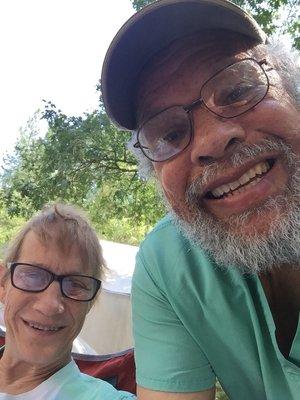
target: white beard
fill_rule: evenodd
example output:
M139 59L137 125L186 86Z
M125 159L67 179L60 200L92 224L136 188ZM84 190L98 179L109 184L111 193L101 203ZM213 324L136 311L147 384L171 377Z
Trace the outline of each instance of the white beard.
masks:
M205 183L222 167L216 163L207 167L202 175L186 189L186 206L192 211L188 221L173 210L170 211L175 223L182 232L186 236L195 244L199 246L213 257L217 263L224 267L236 266L246 273L255 273L264 272L286 264L300 268L300 160L283 141L279 139L266 140L258 145L241 145L229 161L232 166L243 165L245 161L256 157L265 151L278 150L284 155L284 159L291 172L290 180L284 193L270 199L260 207L229 218L224 222L217 219L199 206L198 194ZM249 224L252 216L263 216L268 211L274 215L272 222L265 233L253 232L253 234L243 234L243 227Z

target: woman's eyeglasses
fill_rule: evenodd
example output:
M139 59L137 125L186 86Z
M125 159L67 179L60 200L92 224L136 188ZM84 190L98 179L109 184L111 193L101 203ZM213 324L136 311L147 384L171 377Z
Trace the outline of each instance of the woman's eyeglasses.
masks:
M66 297L78 301L91 301L96 295L101 285L101 281L91 276L77 274L63 275L57 275L44 268L35 265L24 263L14 262L7 264L11 272L11 283L16 288L28 292L41 292L47 289L53 281L59 281L61 292Z

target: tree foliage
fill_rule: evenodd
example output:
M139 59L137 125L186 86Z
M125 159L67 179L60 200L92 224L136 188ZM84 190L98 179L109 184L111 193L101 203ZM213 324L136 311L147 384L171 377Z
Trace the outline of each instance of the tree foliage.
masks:
M300 21L299 23L300 9L299 0L231 0L236 4L248 11L256 20L263 29L268 35L275 33L279 35L289 33L292 39L294 47L300 50ZM155 0L131 0L135 10L139 10L149 4L155 2Z
M3 201L9 214L27 217L48 202L59 200L75 203L87 209L99 231L107 238L134 243L139 242L147 230L156 222L163 212L163 208L156 196L156 192L153 184L145 185L138 177L136 162L134 158L127 149L126 144L129 138L130 133L117 130L109 121L106 115L100 106L100 111L95 111L82 117L66 116L51 103L46 103L40 116L48 122L49 128L45 137L40 137L34 127L38 114L34 117L23 131L17 144L13 156L8 157L1 181L3 196Z
M1 226L0 233L0 257L2 257L4 253L5 247L11 238L13 236L17 233L21 225L25 224L25 218L21 216L9 214L5 206L3 199L3 191L0 191L0 228Z
M118 131L108 120L101 103L98 110L80 117L68 116L56 108L54 104L49 102L44 104L44 109L33 117L23 131L12 155L8 157L1 177L0 198L0 221L4 235L0 240L7 238L16 228L19 222L27 218L36 210L40 209L45 203L57 200L72 202L85 208L90 214L99 232L109 239L138 243L145 233L158 219L164 213L164 208L156 196L154 184L146 185L138 178L136 162L125 146L129 137L129 132ZM268 34L275 32L280 33L289 32L294 40L294 45L300 49L299 36L299 9L298 0L234 0L235 3L250 11ZM40 117L47 121L49 128L44 138L40 136L36 123ZM133 6L137 10L152 2L151 0L132 0ZM12 224L5 223L10 218ZM3 226L8 226L7 233Z

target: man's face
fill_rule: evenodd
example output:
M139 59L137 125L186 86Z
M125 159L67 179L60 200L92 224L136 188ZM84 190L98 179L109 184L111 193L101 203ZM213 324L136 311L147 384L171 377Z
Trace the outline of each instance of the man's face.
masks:
M265 67L270 81L270 87L266 98L253 109L235 118L223 119L213 114L202 106L193 111L194 137L191 144L181 154L168 161L153 164L167 201L187 230L199 219L222 230L222 234L214 240L222 239L225 233L241 239L243 244L257 236L268 237L276 221L282 221L282 215L287 213L286 206L296 197L291 187L296 185L295 177L300 151L300 112L284 90L278 74L272 67L272 61L260 50L231 45L228 51L228 39L223 32L223 37L202 39L201 45L181 46L152 70L149 67L144 81L139 88L138 114L141 122L154 113L167 107L180 104L184 105L189 104L198 98L202 84L218 70L231 63L251 56L259 62L266 57L267 63ZM207 246L209 250L218 251L212 246ZM299 208L299 190L297 203ZM205 233L197 232L198 236Z
M58 282L53 282L45 291L37 293L25 292L12 286L9 277L4 283L3 295L1 299L5 306L4 317L6 328L6 352L15 361L46 368L65 365L69 361L73 341L79 333L83 324L86 314L89 308L89 303L76 301L62 296ZM15 261L33 264L43 267L56 274L86 274L93 275L83 267L77 248L71 248L68 254L63 254L54 244L43 245L33 232L29 232L24 239L19 259Z

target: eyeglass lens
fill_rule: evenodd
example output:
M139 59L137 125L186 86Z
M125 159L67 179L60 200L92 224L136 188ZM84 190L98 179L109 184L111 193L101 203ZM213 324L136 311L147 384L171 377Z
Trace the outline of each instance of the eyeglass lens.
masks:
M141 145L146 156L150 158L153 157L153 161L169 158L183 150L189 144L191 137L191 123L184 108L180 106L176 106L168 109L149 120L149 122L144 126L140 132L139 139Z
M229 66L217 73L202 86L200 93L200 97L205 106L213 113L224 118L232 118L242 114L249 110L259 103L265 96L268 90L268 79L263 69L257 61L250 59L245 59ZM183 151L190 143L192 135L192 122L190 117L190 113L187 109L192 110L192 106L185 107L180 105L168 108L154 116L141 127L138 132L138 140L144 154L152 161L164 161Z
M242 114L250 109L260 102L264 97L268 89L268 80L264 71L256 61L247 59L234 64L224 69L209 80L203 86L200 93L204 104L209 110L218 115L225 118L231 118Z
M13 270L12 279L13 286L25 291L36 292L42 291L46 289L52 281L53 279L51 272L37 266L22 264L16 264ZM61 290L65 296L76 300L87 301L93 298L98 289L97 280L91 277L76 275L69 275L61 278Z

